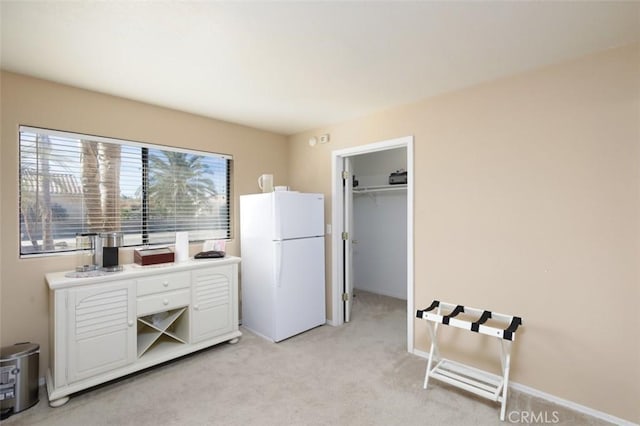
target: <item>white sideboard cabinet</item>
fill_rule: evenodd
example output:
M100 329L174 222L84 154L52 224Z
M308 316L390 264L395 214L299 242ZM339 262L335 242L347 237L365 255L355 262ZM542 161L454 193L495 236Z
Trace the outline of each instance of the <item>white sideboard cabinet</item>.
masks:
M235 256L211 260L192 260L181 263L153 266L124 265L124 271L83 278L68 278L64 272L46 274L46 280L50 290L50 365L46 382L50 406L59 406L67 402L70 394L225 341L236 343L241 335L238 324L238 264L241 260Z

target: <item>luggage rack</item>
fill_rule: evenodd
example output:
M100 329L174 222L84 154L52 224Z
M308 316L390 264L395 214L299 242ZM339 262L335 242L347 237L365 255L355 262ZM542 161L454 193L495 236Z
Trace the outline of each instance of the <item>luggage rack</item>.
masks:
M423 387L427 390L428 382L430 377L468 391L496 402L501 402L500 420L504 421L505 416L509 375L511 358L511 347L514 340L516 331L522 323L522 319L518 317L434 300L428 308L422 310L418 310L416 316L429 322L428 329L431 335L431 344ZM502 375L501 379L490 373L449 359L440 358L437 343L437 331L440 324L446 325L470 331L495 337L500 339ZM434 357L440 360L432 369ZM468 319L461 319L463 312ZM508 327L503 328L506 323Z

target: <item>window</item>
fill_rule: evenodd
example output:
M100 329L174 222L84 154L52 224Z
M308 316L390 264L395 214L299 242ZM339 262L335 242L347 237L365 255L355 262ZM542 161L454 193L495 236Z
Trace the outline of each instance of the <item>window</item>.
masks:
M232 158L226 155L200 152L100 137L21 126L19 135L20 153L20 209L21 255L58 252L75 250L75 233L118 231L123 232L125 246L175 243L175 231L188 231L190 241L230 238L230 182Z

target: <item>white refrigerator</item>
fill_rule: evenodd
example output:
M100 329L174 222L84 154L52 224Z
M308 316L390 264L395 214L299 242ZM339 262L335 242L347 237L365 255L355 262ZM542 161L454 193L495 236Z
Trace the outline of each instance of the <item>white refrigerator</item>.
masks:
M324 221L324 194L302 193L287 191L278 191L269 193L240 196L241 286L242 326L271 341L277 342L326 323L325 302Z

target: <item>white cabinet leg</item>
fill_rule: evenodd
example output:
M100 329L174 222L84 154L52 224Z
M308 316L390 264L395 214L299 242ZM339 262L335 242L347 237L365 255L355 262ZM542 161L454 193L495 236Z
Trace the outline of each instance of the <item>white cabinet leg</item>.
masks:
M230 344L235 344L239 342L239 338L235 338L230 340L227 342Z
M49 401L49 406L55 408L59 407L65 404L70 400L69 396L66 396L64 397Z

